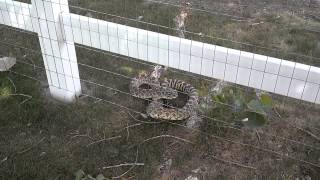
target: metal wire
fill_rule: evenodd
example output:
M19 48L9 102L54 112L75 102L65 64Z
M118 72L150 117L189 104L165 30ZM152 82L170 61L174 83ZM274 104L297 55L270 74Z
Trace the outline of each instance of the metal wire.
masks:
M243 21L247 21L251 20L249 18L245 18L240 16L228 15L230 14L223 13L216 11L208 11L199 9L191 8L194 10L207 13L207 14L214 15L227 16L225 17L234 18L230 20L237 21L241 20ZM69 5L69 7L83 10L87 10L92 12L96 12L103 13L106 15L109 15L115 17L119 17L124 18L126 17L119 16L112 14L107 13L86 8L85 8L78 6L73 5ZM173 6L176 7L182 7L180 6ZM155 1L150 1L153 2ZM164 4L166 3L161 3ZM166 5L168 5L167 3Z
M240 142L230 139L219 136L204 132L198 129L194 128L187 127L187 126L172 122L168 121L166 122L168 123L177 126L181 127L198 132L206 136L220 140L224 142L226 142L240 145L245 147L254 149L260 151L279 156L283 158L290 159L299 162L307 164L315 167L320 168L320 165L311 162L296 158L284 153L275 151L270 149L264 148L257 146ZM142 112L138 111L133 109L119 104L108 100L92 96L92 95L87 94L83 93L84 96L89 97L93 99L99 100L99 101L114 105L121 108L134 112L134 113L143 114ZM25 77L29 77L29 76L10 70L10 72L12 72L18 75L21 75ZM32 76L31 79L34 79Z
M114 91L128 96L133 97L132 94L128 93L118 89L108 86L94 82L88 80L80 79L80 81L91 84L97 86ZM320 150L320 148L309 145L302 142L297 141L283 137L274 135L269 133L261 132L258 133L262 134L272 137L281 139L287 141L297 144L298 144L315 149ZM200 117L212 120L217 122L226 124L231 126L232 127L232 124L228 122L207 116L203 115L199 115ZM49 70L39 66L36 66L33 64L28 63L23 61L17 60L18 62L31 66L31 67L35 67L42 70L51 71ZM149 102L150 102L153 100L142 98L138 98ZM236 128L231 128L238 131L239 131L243 133L245 133L245 132L241 130ZM132 78L125 76L121 76L131 80ZM168 107L172 108L177 109L176 107L170 106ZM114 75L118 75L120 74L116 73L113 72ZM92 67L93 66L85 65L88 67ZM164 105L169 106L167 105L162 103L162 105ZM56 73L60 74L61 73L55 72ZM71 77L74 78L76 77ZM63 89L66 90L68 89ZM80 65L82 65L81 63Z
M280 48L272 48L259 45L256 45L244 42L236 41L231 39L223 38L215 36L194 32L186 30L183 30L183 32L189 34L197 36L203 38L208 38L212 39L225 41L233 43L250 47L262 49L279 53L280 52L282 52L283 51L278 49ZM140 23L148 25L157 27L171 30L176 31L176 29L170 27L143 21L137 19L127 18L129 17L124 17L117 15L107 13L86 8L84 8L76 6L70 6L70 7L88 11L109 16L118 18L131 21ZM320 61L320 57L315 57L298 53L292 52L286 52L286 54L291 55L299 56L299 57L315 59L319 61ZM287 59L290 60L292 59Z
M255 48L264 49L270 51L277 52L277 53L282 51L277 48L271 48L263 46L251 44L249 43L237 41L230 39L213 36L204 34L199 35L199 33L194 32L186 30L184 30L184 33L186 33L198 36L203 38L203 37L212 39L225 41L237 44L251 47ZM69 5L69 7L87 11L105 15L122 19L140 23L145 24L152 26L158 27L159 28L163 28L173 30L175 31L176 29L170 27L143 21L136 19L129 18L121 16L103 12L77 6L75 6ZM300 57L314 59L320 61L320 57L315 57L302 54L293 52L288 52L285 54L298 56ZM45 0L43 1L45 2L49 2L54 4L58 4L57 3ZM46 19L42 19L48 21L50 22L50 20Z
M169 2L163 2L163 0L149 0L149 1L160 4L173 6L176 7L180 7L182 6L178 4L174 4ZM236 6L243 7L249 7L247 6L254 7L261 7L261 6L253 4L241 4L241 2L237 2L239 3L235 4ZM201 9L192 7L193 10L199 11L207 13L210 13L210 10L205 9ZM284 7L288 8L291 7L295 7L295 8L297 7L302 8L302 6L289 5L287 4L286 6L278 5L274 5L277 7ZM316 6L316 4L314 3L310 3L315 6L308 6L308 8L319 8L320 6ZM227 5L227 3L221 2L212 2L215 4L220 4ZM266 5L265 2L264 5ZM257 3L259 3L258 1ZM273 5L272 7L274 7Z
M219 37L203 34L199 35L199 33L193 32L187 30L183 30L184 32L185 33L186 33L198 36L203 38L203 37L212 39L225 41L233 43L250 47L264 49L270 51L277 52L275 53L283 52L279 49L266 47L243 42L241 42L229 39ZM148 22L145 22L140 20L123 17L102 12L85 8L77 7L78 8L89 11L106 15L115 17L126 20L133 21L139 23L146 24L151 26L155 26L155 27L168 29L176 31L176 29L165 26L160 25ZM302 54L293 52L286 52L287 55L292 55L308 59L315 60L318 62L320 62L320 57L316 57ZM15 28L10 28L10 29L21 32L25 32L24 30L22 31ZM298 62L296 60L288 59L294 62ZM41 19L47 21L52 22L52 21L45 19ZM10 27L5 26L8 28Z
M111 55L111 56L123 59L129 60L131 58L124 58L123 56L119 56L109 53L107 53L101 50L98 50L90 48L80 45L76 45L76 46L90 50L106 54ZM186 75L193 78L199 78L199 75L198 77L193 75L189 73L184 73L179 71L171 70L169 70L175 73L180 73L178 74ZM37 52L35 53L41 54L41 52L36 51L29 48L26 48L21 46L17 46L17 45L4 42L1 43L13 45L20 48L30 51ZM131 59L131 61L132 61L145 65L152 66L154 66L147 63L144 63L140 61L136 61ZM215 82L213 83L217 82L212 80L212 79L203 78L202 76L203 80L210 82ZM227 104L223 104L230 107L231 108L235 107L233 106L235 105ZM234 86L238 89L244 89L240 87L242 86ZM294 77L293 79L295 79Z
M283 157L284 155L281 153L268 149L260 148L260 147L235 141L210 134L206 134L209 136L214 137L218 139L222 139L224 141L230 142L238 144L258 150L278 155ZM107 86L93 82L87 80L79 79L80 81L92 84L96 86L102 87L108 89L130 96L133 96L129 93L125 92L118 89ZM316 147L297 141L285 138L280 136L276 136L271 134L261 133L267 136L269 136L279 138L284 140L309 147L316 149L320 148ZM295 157L288 156L284 156L287 158L312 165L316 167L320 167L319 165L306 161L294 158ZM209 117L201 115L200 115L202 118L206 118L215 121L227 124L229 124L228 122ZM39 66L35 66L35 64L31 64L29 63L23 62L24 64L28 64L34 67L35 67L43 70L52 71ZM102 100L112 104L115 105L119 106L119 104L103 99ZM83 64L79 64L79 65L83 65L97 70L97 68L95 67ZM63 75L66 77L69 76L64 73L60 73L54 71L55 73ZM119 76L121 75L119 74L111 71L107 72ZM60 83L60 81L57 88L58 88L62 89ZM34 50L32 51L37 52L41 55L43 53ZM151 23L147 23L147 25L156 25L152 23ZM23 47L23 49L27 50L31 50L28 48ZM243 132L244 131L234 128L233 129ZM50 36L50 32L49 34L49 40L53 39ZM174 125L178 125L179 124L168 122ZM115 16L119 18L125 18L120 16ZM46 16L44 20L49 21ZM128 79L132 79L129 77L124 77ZM100 68L99 70L107 71ZM128 20L132 19L126 18L124 19ZM51 82L50 86L54 86ZM83 95L89 96L91 95L84 94ZM19 63L23 63L19 60L18 61ZM73 80L75 77L72 75ZM140 23L142 21L136 21ZM40 34L44 34L41 31ZM90 38L91 46L92 44L91 40ZM131 108L125 108L128 110ZM184 128L188 128L185 125ZM7 44L3 42L2 42L0 43ZM97 97L92 96L92 97L97 98ZM151 100L143 99L149 101ZM157 27L161 27L159 26L157 25ZM49 29L48 25L47 28ZM23 76L27 77L26 75ZM68 91L67 88L66 91ZM257 47L259 46L254 46ZM55 66L56 68L56 63ZM10 71L13 72L15 71ZM123 108L125 107L124 105ZM196 130L198 129L193 129Z
M99 53L102 53L106 55L110 56L137 63L147 66L152 67L154 67L154 65L153 65L132 59L127 57L122 57L124 56L117 55L100 50L87 47L82 45L77 45L76 43L76 46L81 48ZM109 73L115 75L124 77L128 79L132 79L132 77L127 77L124 75L103 69L91 66L86 64L80 63L77 64L81 65L86 66L96 70L98 70ZM177 71L170 68L169 71L186 76L193 77L191 78L198 79L199 77L198 75L198 77L189 73ZM24 49L29 51L33 51L35 53L41 54L41 52L28 48L19 46L14 44L3 41L4 42L0 42L0 44L2 43L8 45L16 46L16 47ZM227 106L231 108L235 108L235 105L221 102L215 101L216 103L221 104ZM212 83L216 83L217 82L216 80L200 77L204 80ZM236 85L232 86L235 87L236 89L245 90L245 91L249 88L244 88L240 86ZM286 77L278 74L277 74L273 74L282 77ZM63 61L68 61L66 60L62 58ZM297 80L298 79L292 78L293 80ZM179 93L183 93L185 92L181 92Z

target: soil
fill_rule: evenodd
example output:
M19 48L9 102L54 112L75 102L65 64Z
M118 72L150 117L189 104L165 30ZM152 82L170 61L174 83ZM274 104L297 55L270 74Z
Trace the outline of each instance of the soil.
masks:
M0 88L9 87L12 95L0 99L0 179L47 180L56 180L75 179L74 173L81 169L94 177L101 173L106 177L110 178L123 175L122 179L150 180L155 179L171 179L184 180L191 177L196 177L201 180L259 179L320 180L320 106L281 96L272 95L273 107L264 126L257 128L250 128L236 124L240 119L234 112L231 102L219 103L200 113L203 120L199 128L188 128L184 122L166 122L148 118L144 115L147 102L130 96L128 86L130 79L142 71L150 71L152 64L77 45L76 47L83 93L74 104L64 104L49 97L44 68L36 35L11 29L5 26L0 26L0 54L4 56L13 56L17 58L17 63L10 72L0 73ZM219 15L209 15L203 12L194 11L186 26L187 30L272 48L277 48L286 54L281 54L223 41L213 38L204 38L186 33L185 37L228 46L251 50L269 55L277 55L306 63L317 65L316 58L299 58L291 52L320 58L320 41L318 32L310 31L309 27L319 27L319 12L314 7L319 6L319 1L267 1L263 2L249 1L234 1L216 1L202 0L191 2L195 8L213 12L226 13L251 19L248 21L235 20ZM179 9L147 1L137 0L123 1L115 0L101 1L103 0L87 1L75 0L70 2L72 11L82 14L90 13L74 6L79 6L135 19L140 16L146 21L174 27L173 19ZM169 69L165 77L182 79L193 85L198 89L201 96L206 96L211 86L218 82L214 79L209 79L186 72ZM90 11L91 16L165 33L178 35L176 31L166 30L104 15ZM230 84L229 88L236 94L242 93L247 101L255 98L255 90ZM161 168L169 159L172 163L165 174L161 174ZM23 94L33 97L27 101L25 96L16 96L12 94ZM166 2L177 4L181 2L171 0ZM133 167L127 163L141 164ZM252 28L252 24L264 22ZM305 15L311 13L315 18ZM300 26L307 23L308 26Z

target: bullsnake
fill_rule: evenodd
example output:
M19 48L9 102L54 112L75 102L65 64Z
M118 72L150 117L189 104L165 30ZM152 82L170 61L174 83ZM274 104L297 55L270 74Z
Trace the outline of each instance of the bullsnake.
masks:
M166 79L160 82L160 77L164 71L161 66L156 66L151 74L144 73L140 74L137 78L133 78L130 84L130 91L133 96L144 99L153 99L146 109L147 115L155 119L170 120L176 121L188 119L191 118L196 117L196 108L198 105L198 94L196 89L191 85L181 80L175 79ZM181 108L169 107L164 105L163 99L174 99L178 97L178 91L184 93L188 95L188 99L185 105ZM142 88L142 85L147 85L149 88Z

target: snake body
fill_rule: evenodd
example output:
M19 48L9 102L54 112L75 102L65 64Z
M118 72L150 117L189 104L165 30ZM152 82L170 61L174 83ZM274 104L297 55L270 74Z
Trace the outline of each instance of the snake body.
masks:
M160 99L173 99L178 97L178 92L172 89L161 85L157 78L152 77L151 78L149 74L143 74L136 78L133 78L129 85L130 93L134 96L143 99L155 99L153 98ZM148 87L146 88L141 87L144 85Z
M192 117L196 114L195 109L198 104L198 94L196 89L191 85L181 80L175 79L170 79L160 82L157 76L147 75L145 74L133 79L130 83L130 91L132 95L139 98L148 99L152 99L151 103L147 107L146 111L149 116L155 119L170 120L175 121L184 120ZM164 105L163 99L174 99L178 97L178 91L187 95L188 96L188 100L182 108L168 107ZM145 89L140 87L145 84L150 88Z
M189 98L188 99L185 105L181 108L166 107L163 105L163 101L160 99L156 99L150 103L150 104L147 108L147 114L151 117L156 119L175 120L184 120L190 118L195 112L195 107L197 106L198 100L198 95L197 91L194 87L187 83L181 80L175 79L170 79L165 82L162 85L165 87L171 88L179 91L180 92L187 94Z

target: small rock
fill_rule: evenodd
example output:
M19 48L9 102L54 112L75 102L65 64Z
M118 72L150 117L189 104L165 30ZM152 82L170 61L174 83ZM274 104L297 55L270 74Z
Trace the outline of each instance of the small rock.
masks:
M240 121L244 122L248 122L249 119L247 118L245 118Z
M193 173L198 173L202 170L199 168L192 170Z
M188 176L185 180L199 180L199 178L195 177L191 175L192 176Z
M308 175L304 177L304 180L312 180L310 176L309 177Z
M148 115L143 113L140 113L141 116L145 119L149 118L148 117Z
M6 157L0 161L0 163L2 163L8 160L8 157Z
M46 152L41 152L40 154L40 158L41 157L46 155Z
M13 66L16 64L16 58L10 57L0 57L0 71L7 71Z
M141 20L145 17L142 16L138 16L137 20Z

